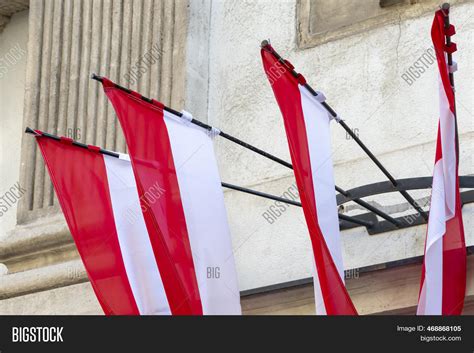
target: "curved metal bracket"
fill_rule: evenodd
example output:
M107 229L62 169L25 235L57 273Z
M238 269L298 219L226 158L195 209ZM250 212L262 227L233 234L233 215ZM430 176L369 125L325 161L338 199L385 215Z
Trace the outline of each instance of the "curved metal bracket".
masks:
M411 190L430 189L432 184L432 177L420 177L416 178L397 179L397 186L393 186L390 181L379 182L358 187L348 190L346 194L337 194L336 198L338 206L357 199L380 194ZM398 227L387 221L379 221L378 217L373 212L368 212L351 217L365 221L371 221L375 225L366 228L370 235L381 233L414 226L426 223L426 221L416 212L400 217L394 218L400 223ZM460 188L474 189L474 176L459 176ZM462 205L474 202L474 190L461 192L461 199ZM357 227L358 225L341 220L340 224L341 230Z

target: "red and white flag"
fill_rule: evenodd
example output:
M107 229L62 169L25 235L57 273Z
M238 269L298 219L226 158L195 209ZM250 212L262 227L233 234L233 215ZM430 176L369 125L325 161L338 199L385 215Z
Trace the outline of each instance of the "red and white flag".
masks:
M64 215L97 297L106 315L170 314L170 308L164 290L162 281L150 243L141 211L139 200L131 165L126 156L118 158L98 153L98 148L85 149L72 145L72 139L63 138L59 141L44 137L38 130L39 134L36 138L42 153ZM156 184L151 192L156 199L166 191Z
M439 99L440 111L430 210L425 247L425 252L417 313L419 315L459 315L463 309L466 285L466 251L459 189L458 166L458 152L454 92L449 79L449 72L454 69L454 65L449 67L446 60L446 52L452 52L457 48L453 42L449 48L445 44L445 34L454 35L454 26L444 29L444 16L441 10L436 12L432 27L431 34L438 62L440 81Z
M72 145L72 139L63 138L59 141L44 137L40 131L37 139L62 209L96 295L106 315L240 314L240 301L229 230L226 219L223 196L210 139L202 131L184 132L187 144L197 147L194 154L187 154L188 159L177 171L183 173L178 189L171 189L165 178L154 181L139 193L129 157L123 154L118 158L98 153L99 148L90 145L88 150ZM167 286L185 288L180 278L181 264L188 260L175 257L184 244L176 235L180 230L171 228L170 223L164 223L170 237L169 255L158 255L153 247L153 242L164 243L161 230L149 232L146 226L144 214L150 213L156 205L163 208L163 217L174 217L167 198L177 199L182 203L185 219L181 225L189 235L190 250L187 254L195 271L192 275L197 284L197 293L183 293L182 297L173 297L176 292L166 290ZM191 311L186 299L194 295L200 306L196 311ZM172 128L175 134L181 128Z
M155 100L147 103L136 91L128 93L115 87L114 83L104 77L103 82L104 90L114 107L123 129L129 151L144 217L154 255L156 259L172 314L198 315L203 314L241 314L240 300L230 234L224 202L222 187L214 152L212 138L205 129L190 123L185 119L165 111L163 105ZM144 202L147 198L147 193L158 183L165 191L155 203Z
M297 78L293 77L288 68L281 64L271 52L271 45L267 45L261 52L264 68L283 116L292 162L304 212L312 243L315 264L314 277L314 284L316 308L316 315L357 315L356 310L349 296L344 284L344 272L340 236L331 153L330 132L329 125L331 120L326 109L322 106L321 102L304 87L304 79L301 75Z

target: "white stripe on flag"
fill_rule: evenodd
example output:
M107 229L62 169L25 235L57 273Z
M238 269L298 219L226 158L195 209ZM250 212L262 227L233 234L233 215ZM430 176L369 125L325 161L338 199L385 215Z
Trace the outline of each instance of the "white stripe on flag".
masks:
M130 285L137 305L141 315L171 315L170 309L161 278L150 242L139 201L137 188L131 164L125 157L121 159L103 155L106 168L111 200L116 228L123 259Z
M440 114L433 177L433 185L423 270L423 280L421 287L418 314L445 315L460 315L463 309L466 291L466 251L458 179L458 166L456 126L454 90L450 82L446 57L445 32L445 14L439 9L435 14L431 31L431 35L438 62L440 84L439 89Z
M344 270L342 258L339 223L337 211L337 206L335 194L335 188L331 149L330 122L327 110L314 98L304 86L299 85L306 128L311 164L313 182L317 211L318 223L323 234L327 245L340 276L344 283Z
M220 177L218 172L212 140L202 128L186 123L180 118L165 112L164 117L170 141L186 222L203 310L205 315L222 314L241 315L240 298L231 240Z
M342 281L344 282L344 270L342 258L339 224L335 192L335 187L333 171L330 135L330 121L327 110L312 96L304 86L298 84L300 92L302 108L305 122L310 158L318 221L319 226ZM316 311L317 315L326 315L326 310L319 282L318 274L315 266L314 269L314 284ZM313 258L314 267L315 262Z
M449 101L442 83L440 81L439 86L440 119L439 117L442 151L442 157L441 161L443 170L442 176L444 179L444 188L445 196L446 210L446 221L454 217L455 213L456 197L456 173L457 163L455 139L455 117L453 113L450 109Z
M441 315L443 311L443 238L446 233L446 222L455 216L456 198L456 164L455 135L455 117L450 109L448 97L441 81L439 87L439 99L440 107L439 128L442 158L435 162L433 177L429 217L426 241L424 265L425 270L423 283L422 283L417 311L417 315Z
M322 293L321 286L317 269L316 270L316 265L314 256L312 257L313 269L313 282L315 298L315 309L316 315L327 315L327 312L325 304Z
M442 311L443 270L443 237L446 231L445 216L445 207L444 203L445 199L444 184L442 165L442 159L435 164L433 179L431 202L430 214L428 226L425 254L425 276L420 295L419 304L417 311L417 315L427 314L440 315Z

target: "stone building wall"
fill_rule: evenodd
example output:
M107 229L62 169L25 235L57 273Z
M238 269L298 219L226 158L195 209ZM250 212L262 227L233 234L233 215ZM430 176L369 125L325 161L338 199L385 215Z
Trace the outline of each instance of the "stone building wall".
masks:
M269 38L276 49L302 72L314 88L325 92L329 102L397 178L432 175L437 113L437 68L431 63L422 75L411 82L402 76L431 48L429 30L437 2L430 0L404 1L360 15L357 20L344 25L351 17L342 0L338 0L341 18L331 24L333 30L325 32L322 26L331 8L319 9L325 2L318 0L241 1L237 0L30 0L29 10L11 16L0 35L0 58L18 43L26 52L0 81L1 123L0 195L19 182L26 191L0 221L0 314L96 314L100 310L53 193L50 181L32 138L22 133L26 126L72 137L82 142L120 151L125 151L124 140L112 110L98 84L90 79L91 72L103 75L179 109L185 108L199 119L287 160L289 155L281 116L262 68L259 50L260 40ZM264 215L274 202L233 191L224 191L241 290L245 292L311 277L310 241L300 208L288 207L271 224ZM420 226L370 236L363 226L342 232L345 269L380 268L385 263L422 255L426 226ZM452 20L457 28L459 70L456 77L461 149L460 174L474 174L473 86L472 47L474 4L472 0L453 1ZM291 171L218 137L215 141L222 180L279 195L295 186ZM333 123L332 132L336 183L346 189L386 179L340 127ZM376 295L377 306L370 307L372 300L357 285L374 283L369 278L359 282L354 278L348 282L364 313L395 309L393 297ZM397 193L366 199L392 214L403 215L413 211ZM412 306L418 275L415 268L409 275L410 285L388 282L373 289L383 292L392 289L411 297L398 301L400 307ZM468 204L463 210L468 245L474 244L474 204ZM133 66L148 53L154 54L154 61L139 79L133 72ZM242 300L249 312L263 312L257 299ZM361 209L351 203L343 211L350 215L360 213ZM413 192L414 199L425 200L429 191ZM361 5L379 6L379 1L360 1ZM309 313L312 309L310 304L297 313Z

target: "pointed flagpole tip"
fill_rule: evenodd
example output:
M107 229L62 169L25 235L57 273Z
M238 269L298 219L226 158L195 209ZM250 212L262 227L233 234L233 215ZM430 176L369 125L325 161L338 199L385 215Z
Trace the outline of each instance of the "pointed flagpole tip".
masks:
M26 133L31 134L37 136L41 136L41 134L34 130L29 127L26 127L25 132Z
M91 74L91 79L98 80L96 81L101 81L102 78L94 73Z
M270 41L268 40L263 40L261 43L261 48L263 48L269 45L270 43Z

